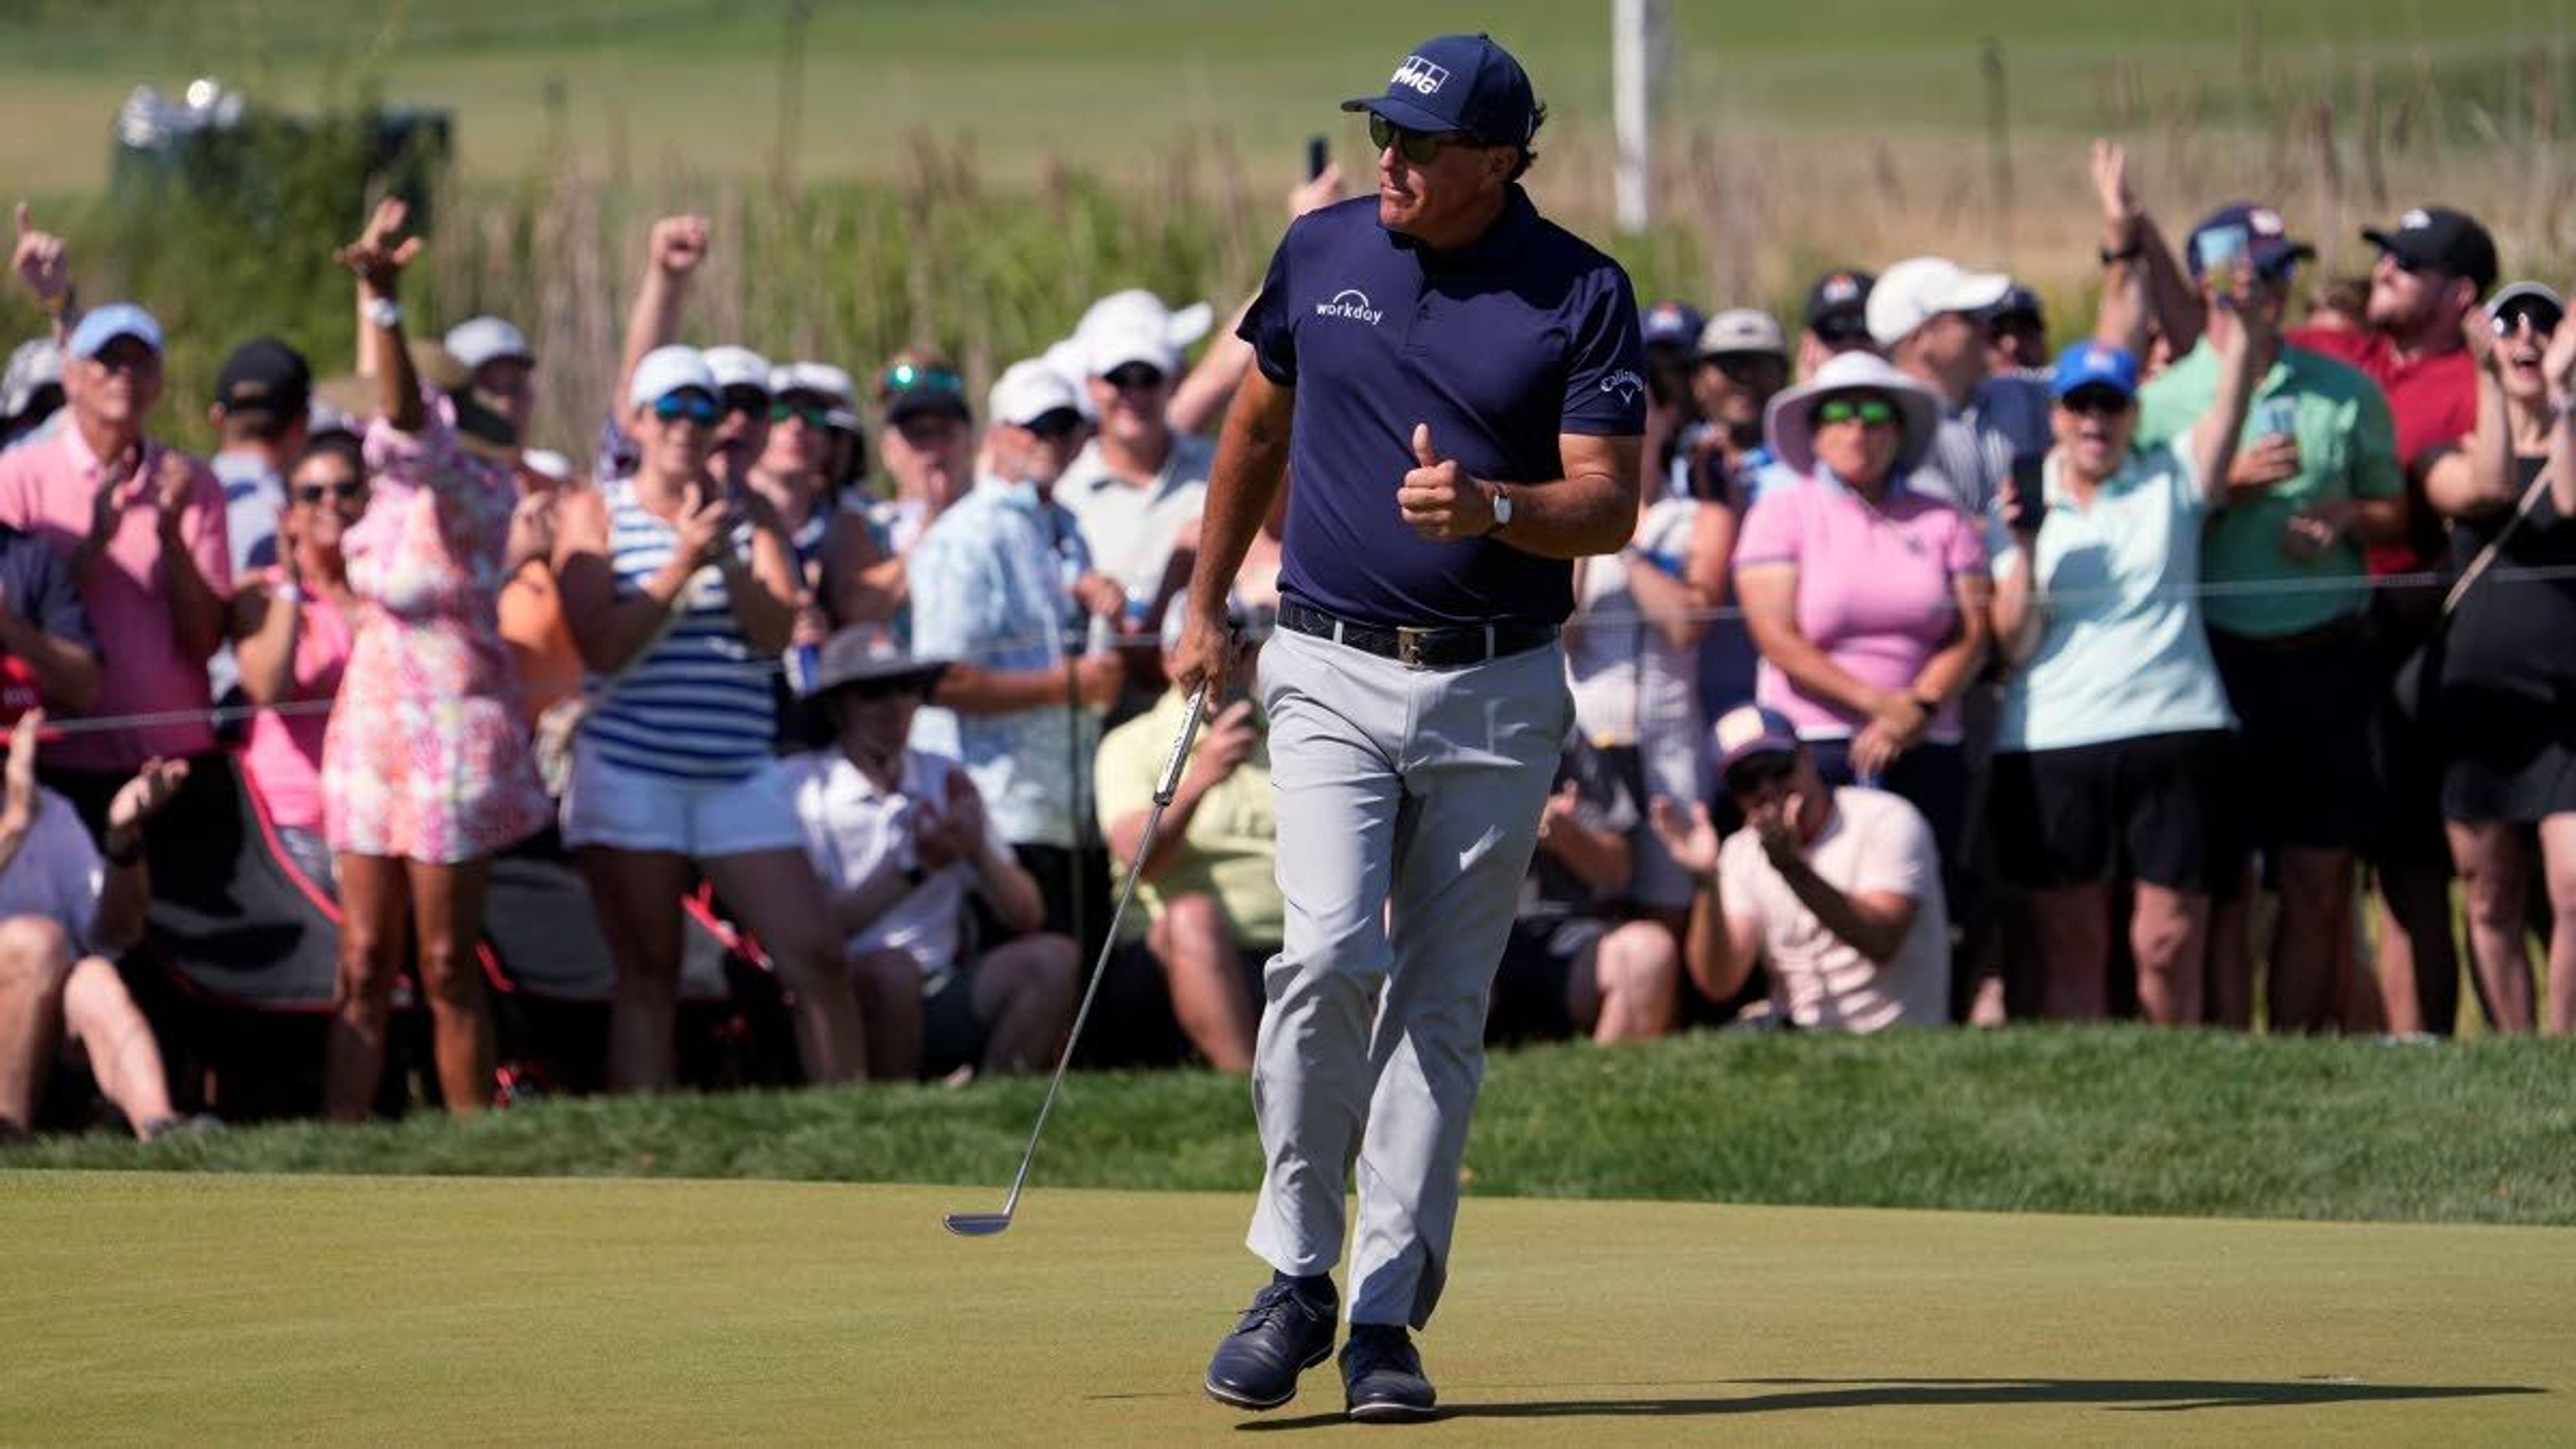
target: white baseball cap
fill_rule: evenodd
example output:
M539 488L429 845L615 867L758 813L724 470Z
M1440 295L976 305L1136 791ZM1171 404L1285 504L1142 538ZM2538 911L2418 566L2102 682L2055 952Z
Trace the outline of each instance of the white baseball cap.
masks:
M989 415L995 423L1025 427L1052 412L1063 410L1079 412L1077 389L1055 369L1039 358L1013 363L993 385L988 398Z
M1914 257L1893 264L1880 274L1870 292L1865 315L1871 337L1881 347L1891 347L1940 314L1980 312L2001 302L2014 286L2011 277L2000 273L1969 273L1947 258Z
M798 361L775 369L769 376L768 390L774 398L792 393L805 393L826 397L846 408L852 406L855 394L852 379L844 369L820 362Z
M691 347L672 345L655 349L644 356L634 372L627 400L629 408L643 408L674 392L690 388L701 389L713 398L720 392L720 385L704 354Z
M1721 311L1709 319L1696 337L1696 355L1702 358L1735 354L1764 354L1784 359L1788 356L1785 336L1778 322L1766 312L1750 308L1736 308Z
M1083 335L1085 362L1089 376L1104 377L1124 366L1139 364L1149 365L1169 378L1178 374L1181 358L1179 348L1173 344L1165 330L1138 319L1124 318L1094 328Z
M1161 333L1175 351L1185 349L1208 333L1214 320L1212 307L1203 300L1176 310L1168 308L1156 294L1141 288L1130 288L1104 296L1087 308L1074 333L1077 338L1114 325L1139 324Z
M715 380L714 385L717 390L746 386L768 392L774 369L767 359L747 348L736 345L726 345L706 349L702 354L705 365Z
M534 354L524 335L511 323L497 316L481 315L456 325L445 334L442 344L459 363L471 371L490 361L508 358L534 361Z

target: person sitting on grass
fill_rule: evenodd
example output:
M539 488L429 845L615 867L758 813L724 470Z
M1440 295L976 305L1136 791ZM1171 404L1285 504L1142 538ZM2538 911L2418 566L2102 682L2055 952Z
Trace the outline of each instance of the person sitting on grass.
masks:
M870 1076L880 1079L953 1078L961 1073L1020 1074L1044 1068L1070 1025L1076 980L1075 943L1066 936L1040 932L1045 906L1037 883L987 816L971 777L956 759L907 748L913 718L945 664L909 655L881 628L858 625L829 639L817 665L817 690L838 735L834 745L784 762L808 853L829 897L832 927L845 941L851 981L860 1003ZM962 930L971 891L1010 936L977 957L966 950Z
M1261 977L1285 932L1285 904L1276 880L1277 835L1264 713L1256 700L1239 693L1210 703L1208 720L1158 827L1154 851L1141 863L1137 899L1145 924L1140 938L1120 949L1147 952L1169 992L1175 1018L1191 1046L1213 1069L1249 1072L1262 999ZM1095 783L1099 826L1115 860L1134 861L1154 790L1188 704L1182 691L1167 688L1155 707L1110 731L1097 752ZM1248 688L1261 637L1237 630L1244 641L1233 679ZM1165 657L1178 645L1185 612L1169 610L1161 630Z
M26 1134L53 1067L57 1039L87 1063L101 1091L146 1141L178 1126L157 1041L109 957L141 940L150 888L142 841L142 826L164 807L189 771L186 761L150 760L118 790L107 809L104 852L95 846L68 801L36 782L41 709L21 713L10 735L0 813L0 1142Z
M1698 882L1683 955L1701 991L1721 1002L1739 991L1757 961L1771 969L1774 1011L1799 1028L1868 1032L1894 1025L1938 1025L1946 1022L1950 955L1939 858L1929 827L1917 809L1893 793L1853 785L1829 790L1792 720L1767 706L1743 705L1720 718L1713 731L1719 775L1748 823L1721 846L1705 802L1692 802L1687 816L1672 799L1656 798L1649 818L1671 854Z
M1561 1039L1579 1031L1598 1044L1656 1038L1673 1030L1679 1009L1681 974L1673 931L1660 918L1617 920L1613 905L1632 893L1639 819L1637 804L1614 761L1578 732L1571 737L1540 819L1536 846L1497 973L1487 1026L1488 1042Z

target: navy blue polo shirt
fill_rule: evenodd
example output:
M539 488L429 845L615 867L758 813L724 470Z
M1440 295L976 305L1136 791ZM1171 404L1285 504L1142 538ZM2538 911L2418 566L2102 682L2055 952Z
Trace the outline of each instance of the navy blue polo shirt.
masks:
M1628 277L1614 261L1541 216L1517 184L1497 222L1472 245L1438 254L1380 225L1373 194L1313 211L1290 226L1240 330L1268 379L1295 392L1282 589L1343 617L1394 625L1520 620L1557 624L1571 612L1571 561L1544 559L1490 539L1437 543L1417 536L1399 514L1395 494L1414 462L1414 426L1427 422L1435 449L1481 479L1541 485L1564 477L1559 435L1640 436L1646 409L1638 312Z

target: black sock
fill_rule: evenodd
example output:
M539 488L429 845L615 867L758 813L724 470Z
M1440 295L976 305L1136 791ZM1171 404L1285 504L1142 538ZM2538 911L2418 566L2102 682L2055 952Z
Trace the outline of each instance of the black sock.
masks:
M1300 1298L1311 1304L1329 1308L1337 1304L1337 1293L1329 1274L1297 1276L1274 1270L1274 1283L1285 1283L1293 1286Z

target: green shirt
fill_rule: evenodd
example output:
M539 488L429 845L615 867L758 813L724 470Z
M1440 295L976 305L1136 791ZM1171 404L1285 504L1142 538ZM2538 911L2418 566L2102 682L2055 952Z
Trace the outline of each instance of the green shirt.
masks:
M2299 564L2280 551L2280 537L2292 515L2325 502L2401 498L2405 487L2390 414L2379 388L2360 372L2316 353L2288 345L2255 390L2240 447L2280 430L2274 413L2286 409L2293 420L2301 458L2301 472L2256 496L2239 492L2213 520L2203 549L2203 582L2234 587L2209 594L2202 609L2209 628L2252 637L2282 637L2317 628L2364 609L2368 594L2362 548L2341 536L2313 562ZM2184 438L2215 400L2221 372L2220 357L2207 338L2142 390L2136 448L2144 452ZM2246 590L2242 586L2263 584L2279 588Z
M1284 901L1276 880L1276 823L1265 720L1255 718L1263 733L1244 762L1200 799L1188 822L1180 850L1153 880L1139 882L1137 896L1149 919L1159 918L1169 898L1194 892L1212 895L1239 945L1279 943L1284 933ZM1153 792L1186 713L1186 697L1168 690L1150 711L1110 731L1098 750L1094 782L1099 822L1105 836L1120 818L1150 809ZM1132 915L1122 924L1122 940L1143 936L1145 922ZM1206 732L1202 729L1192 753L1205 744Z

